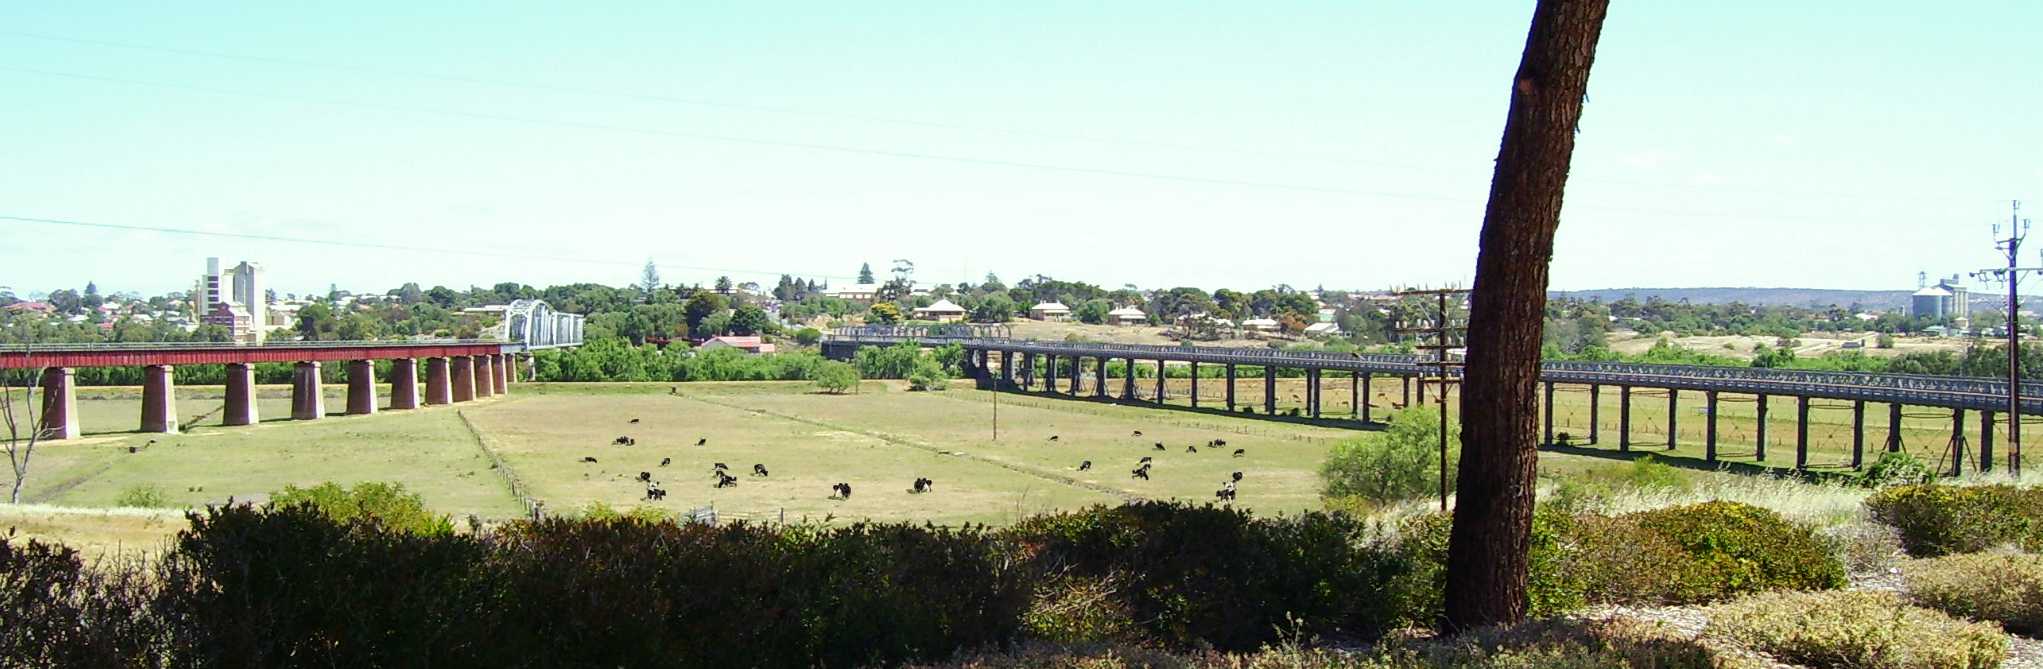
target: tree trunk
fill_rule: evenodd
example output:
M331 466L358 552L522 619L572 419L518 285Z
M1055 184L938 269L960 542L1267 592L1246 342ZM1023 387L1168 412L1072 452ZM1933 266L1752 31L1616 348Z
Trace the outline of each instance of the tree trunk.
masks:
M1536 482L1536 399L1549 264L1586 86L1609 0L1539 0L1515 79L1511 101L1483 225L1468 326L1465 384L1461 398L1462 448L1448 561L1443 624L1449 631L1520 622L1527 612L1528 549Z

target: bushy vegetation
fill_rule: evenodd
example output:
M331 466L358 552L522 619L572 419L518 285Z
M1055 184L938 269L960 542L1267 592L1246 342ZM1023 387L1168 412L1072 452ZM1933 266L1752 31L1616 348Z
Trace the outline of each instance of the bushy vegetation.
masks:
M2030 551L2043 550L2043 489L1998 485L1962 486L1926 484L1890 487L1866 499L1866 507L1877 520L1894 527L1900 532L1903 546L1909 554L1919 557L1978 552L2004 545L2014 545Z
M1863 485L1870 488L1880 488L1895 485L1908 485L1928 483L1934 479L1935 474L1926 463L1906 452L1888 452L1882 454L1880 458L1867 467L1860 480Z
M1645 591L1631 596L1654 595L1648 602L1677 603L1712 601L1747 593L1777 590L1818 590L1842 587L1846 582L1846 568L1812 527L1792 523L1771 510L1733 502L1708 502L1635 513L1611 518L1600 541L1584 539L1584 544L1601 544L1614 551L1630 551L1630 555L1597 565L1590 571L1602 577L1641 579L1646 571L1653 574L1653 583L1638 583ZM1607 587L1614 598L1624 596Z
M1908 561L1900 567L1907 591L1916 603L1968 619L1998 622L2011 631L2032 635L2043 631L2043 556L2011 553L1976 553Z
M1434 495L1439 488L1441 420L1437 413L1423 408L1410 408L1390 416L1388 429L1380 434L1352 439L1336 444L1319 469L1323 497L1332 500L1351 498L1378 505ZM1450 484L1459 453L1459 425L1449 425L1448 460Z
M1998 666L2007 654L2008 639L1997 625L1958 620L1935 611L1912 606L1891 593L1864 591L1841 591L1821 593L1766 593L1712 608L1707 633L1771 655L1780 660L1811 667L1847 667L1869 669L1981 669Z
M358 521L373 522L393 531L430 535L450 533L453 527L449 517L428 511L420 495L406 490L403 485L378 482L366 482L347 488L331 482L305 488L289 485L272 495L271 502L279 506L306 505L341 524Z
M946 389L950 376L945 371L942 364L932 357L924 357L917 359L907 377L911 390L922 391L940 391Z
M100 569L88 568L73 549L0 536L0 622L0 665L27 667L146 667L163 638L160 619L150 614L151 591L141 572L131 563L119 563Z
M1400 623L1424 626L1436 623L1443 611L1451 517L1445 514L1428 514L1408 518L1399 529L1395 550L1408 572L1400 577L1390 594L1395 597ZM1571 536L1574 529L1574 520L1567 515L1549 511L1535 513L1529 553L1528 616L1543 617L1566 612L1583 606L1587 585L1579 548Z
M168 496L162 488L154 484L145 483L131 486L124 488L114 500L114 505L120 507L147 508L156 508L169 506Z
M838 394L855 388L860 380L858 370L849 363L826 361L816 369L813 379L819 390L827 393Z

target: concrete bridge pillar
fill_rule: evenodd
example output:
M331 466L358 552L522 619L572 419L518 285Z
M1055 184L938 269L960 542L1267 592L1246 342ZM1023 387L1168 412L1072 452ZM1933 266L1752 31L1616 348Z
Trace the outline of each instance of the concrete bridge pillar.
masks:
M1705 391L1707 412L1706 421L1706 431L1705 458L1706 462L1713 464L1717 461L1717 410L1719 403L1719 395L1717 390Z
M376 413L378 401L375 384L373 360L353 360L347 362L347 381L348 385L347 406L347 413L351 415L370 415Z
M493 355L479 355L473 357L475 387L474 392L476 398L487 398L493 396L495 387Z
M494 394L499 395L507 395L509 385L512 375L512 364L513 355L505 354L498 354L494 356L495 362L492 367L493 372ZM979 369L984 369L982 364Z
M449 356L449 362L452 380L452 402L459 403L471 401L475 398L476 385L474 359L470 356Z
M1756 460L1763 462L1767 459L1768 436L1769 396L1765 394L1758 394L1756 400L1757 423L1756 428Z
M324 416L324 401L321 374L321 363L316 361L296 362L293 377L292 417L295 420L317 420Z
M249 363L230 363L226 365L225 394L225 405L223 409L223 424L230 426L254 425L260 422L254 375L254 365Z
M415 359L401 358L392 361L391 382L391 396L390 409L401 410L415 409L419 402L419 391L417 381L417 364Z
M52 367L44 369L40 381L42 396L40 421L41 440L60 440L77 438L80 434L75 395L75 370L71 368Z
M429 405L444 405L452 403L451 361L445 357L433 357L427 359L427 381L425 402Z
M180 430L176 411L174 393L174 367L170 365L153 365L144 367L143 406L141 420L141 432L176 433Z

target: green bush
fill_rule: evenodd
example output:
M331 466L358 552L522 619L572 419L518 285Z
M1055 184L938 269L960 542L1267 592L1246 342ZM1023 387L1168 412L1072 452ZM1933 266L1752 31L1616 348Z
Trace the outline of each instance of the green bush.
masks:
M856 387L860 381L859 372L853 365L841 362L831 361L822 364L814 371L813 380L819 390L833 394L840 394Z
M1865 504L1876 520L1898 529L1907 553L1919 557L1933 557L1950 554L1979 552L2002 545L2015 545L2032 552L2043 550L2043 489L2021 488L2005 485L1981 486L1956 486L1928 484L1896 486L1881 490L1867 499Z
M1388 429L1383 433L1342 442L1335 445L1319 472L1323 498L1359 498L1379 505L1437 494L1439 484L1440 434L1441 424L1437 413L1421 408L1399 411L1391 417ZM1459 449L1449 448L1450 485ZM1458 444L1458 427L1449 425L1449 444Z
M1369 636L1391 628L1400 617L1390 588L1406 569L1397 556L1366 539L1362 521L1340 514L1308 513L1290 517L1254 517L1241 510L1167 502L1143 502L1114 507L1103 506L1028 519L1007 531L1036 583L1054 586L1062 579L1117 583L1101 604L1125 613L1097 621L1038 608L1030 614L1034 629L1112 629L1112 617L1128 615L1149 639L1179 648L1206 644L1226 650L1249 650L1275 640L1279 626L1311 633ZM1052 592L1050 602L1066 596ZM1091 617L1098 614L1064 608ZM1047 596L1038 591L1039 607Z
M1880 488L1895 485L1928 483L1934 479L1935 475L1928 465L1912 455L1905 452L1887 452L1866 469L1860 480L1861 484L1869 488Z
M1982 669L1997 667L2007 654L2008 638L1997 625L1958 620L1938 612L1908 605L1892 593L1865 591L1840 591L1823 593L1768 593L1713 607L1705 634L1771 655L1778 660L1813 667L1847 667L1858 669Z
M1976 553L1904 562L1901 569L1908 593L1916 603L1966 618L1999 622L2011 631L2032 635L2043 631L2043 556L2028 554L1996 553Z
M1719 501L1633 513L1618 517L1619 522L1635 523L1640 530L1659 535L1657 540L1621 532L1604 538L1617 541L1610 550L1623 551L1625 541L1640 541L1640 554L1677 546L1685 559L1666 562L1649 558L1617 561L1595 571L1667 568L1665 602L1680 603L1716 600L1739 594L1777 590L1818 590L1842 587L1847 582L1844 566L1813 528L1788 521L1772 510L1740 503Z
M803 327L795 332L794 338L797 343L802 346L813 346L819 343L822 338L822 332L816 328L810 327Z
M120 507L151 508L169 507L170 503L167 495L161 487L151 483L143 483L124 488L115 499L114 505Z
M1443 613L1448 548L1452 521L1450 515L1436 513L1410 517L1398 529L1395 552L1406 571L1398 576L1390 592L1400 624L1430 627ZM1570 568L1579 563L1575 543L1567 538L1573 533L1574 520L1565 514L1549 511L1535 512L1530 542L1530 566L1528 580L1528 616L1536 618L1551 616L1580 608L1584 603L1584 574Z
M932 357L925 357L917 359L907 378L912 391L940 391L946 389L950 376L945 370L942 364Z
M12 667L152 667L151 658L164 639L159 619L150 615L150 578L135 562L102 563L98 569L87 568L72 549L31 540L20 542L9 536L0 536L0 622L0 665Z
M360 519L378 523L395 531L425 534L444 534L452 532L453 526L448 516L432 513L426 507L421 496L407 491L403 485L378 482L362 482L349 489L328 481L307 489L288 484L281 492L272 493L271 502L279 506L307 505L341 524Z

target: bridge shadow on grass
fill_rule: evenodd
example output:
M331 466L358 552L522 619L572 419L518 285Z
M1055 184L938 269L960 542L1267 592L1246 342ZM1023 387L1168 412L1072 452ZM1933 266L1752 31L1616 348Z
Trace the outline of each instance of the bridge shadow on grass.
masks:
M1756 463L1721 460L1713 464L1701 458L1685 455L1678 449L1669 451L1663 447L1622 451L1612 448L1566 445L1542 445L1538 450L1544 453L1555 453L1618 461L1633 461L1650 455L1660 463L1679 468L1697 471L1716 471L1749 476L1792 476L1814 483L1854 480L1858 477L1848 467L1838 471L1824 471L1838 465L1817 465L1802 470L1764 465Z
M1088 395L1073 396L1061 393L1054 394L1010 388L999 392L1018 396L1039 398L1175 412L1214 417L1238 418L1303 426L1366 431L1382 431L1387 427L1386 423L1333 418L1312 418L1305 416L1291 416L1229 411L1222 407L1197 407Z

